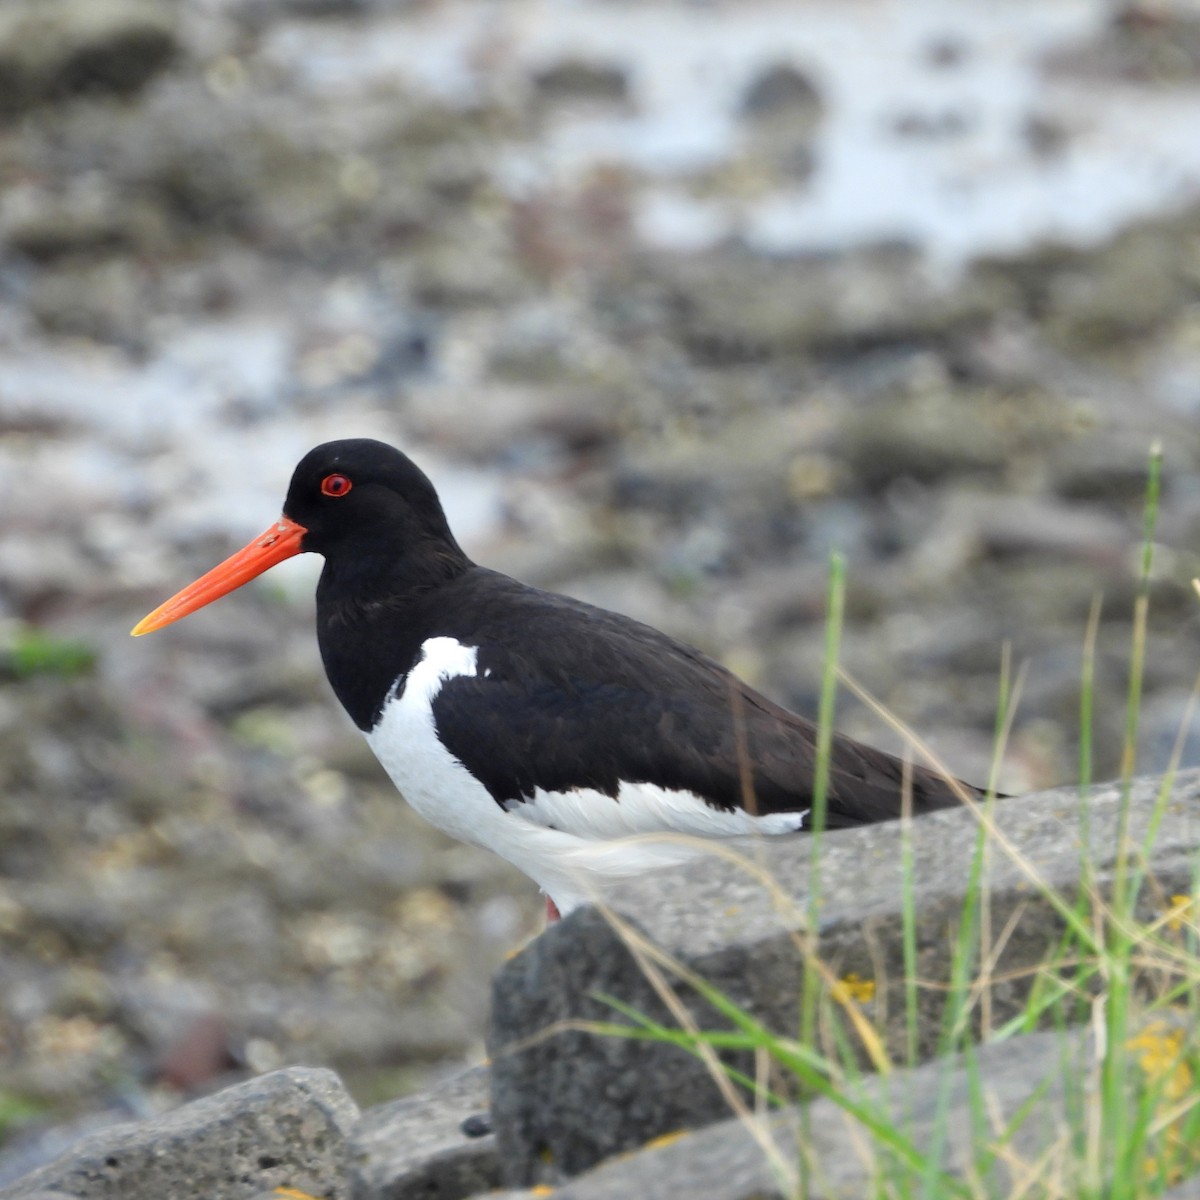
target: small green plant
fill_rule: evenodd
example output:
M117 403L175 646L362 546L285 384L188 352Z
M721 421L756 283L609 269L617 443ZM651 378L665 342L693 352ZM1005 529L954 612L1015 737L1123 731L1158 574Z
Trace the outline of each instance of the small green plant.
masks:
M34 1102L17 1094L0 1089L0 1143L10 1136L13 1131L42 1115L47 1110Z
M84 642L52 636L30 625L20 624L0 638L0 674L19 680L41 675L53 675L66 678L72 678L89 673L95 666L97 656L94 648Z

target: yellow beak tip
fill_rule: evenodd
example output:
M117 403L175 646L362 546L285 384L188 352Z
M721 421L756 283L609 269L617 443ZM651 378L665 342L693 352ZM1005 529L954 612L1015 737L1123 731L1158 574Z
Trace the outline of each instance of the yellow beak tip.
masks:
M140 637L155 630L160 627L160 623L154 620L157 613L157 612L149 614L141 619L130 631L130 636L135 637Z
M158 630L171 623L173 618L162 619L164 615L161 607L143 617L130 631L130 637L140 637Z

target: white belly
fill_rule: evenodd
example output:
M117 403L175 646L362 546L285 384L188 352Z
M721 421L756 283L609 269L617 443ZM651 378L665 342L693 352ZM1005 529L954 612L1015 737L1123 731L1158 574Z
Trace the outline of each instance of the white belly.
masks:
M436 735L432 704L447 679L477 675L477 650L445 636L424 642L421 659L408 676L402 693L387 700L378 723L366 735L369 745L405 799L425 819L454 838L492 850L528 875L549 895L563 915L581 904L608 898L622 882L654 870L684 862L706 851L702 839L741 840L754 833L775 835L800 831L807 813L775 814L758 818L747 813L718 811L690 792L669 791L647 783L622 783L617 798L589 789L553 794L537 789L532 799L501 807L483 785L447 749Z

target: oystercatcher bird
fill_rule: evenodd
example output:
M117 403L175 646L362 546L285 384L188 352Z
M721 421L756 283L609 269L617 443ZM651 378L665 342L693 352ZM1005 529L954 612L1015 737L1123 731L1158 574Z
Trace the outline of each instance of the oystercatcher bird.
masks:
M526 585L472 562L455 541L432 483L406 455L374 439L327 442L306 454L294 472L280 520L241 550L159 607L133 629L134 636L160 629L236 588L292 555L311 551L325 556L315 600L320 653L332 688L403 796L424 818L453 837L492 850L529 875L546 893L551 918L618 889L623 881L704 852L696 839L735 840L803 834L810 826L817 742L815 725L767 699L706 655L636 620ZM826 827L836 829L899 817L906 773L914 814L951 806L980 790L841 736L832 738ZM665 833L689 835L676 839L632 836Z

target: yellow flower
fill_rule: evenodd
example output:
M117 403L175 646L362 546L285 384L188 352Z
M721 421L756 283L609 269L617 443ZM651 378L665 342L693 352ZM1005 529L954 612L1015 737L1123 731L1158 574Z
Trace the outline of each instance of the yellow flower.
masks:
M1170 906L1168 910L1167 928L1172 931L1177 932L1182 929L1184 922L1192 916L1193 899L1190 895L1177 894L1170 897Z
M876 987L874 979L862 979L856 972L850 972L839 980L832 989L833 998L840 1002L851 1000L861 1004L870 1002L874 999Z
M1163 1080L1163 1095L1166 1100L1177 1101L1189 1094L1193 1087L1193 1072L1188 1062L1181 1058L1185 1042L1185 1032L1179 1028L1170 1028L1165 1021L1155 1021L1127 1043L1127 1048L1137 1053L1139 1066L1150 1081Z

